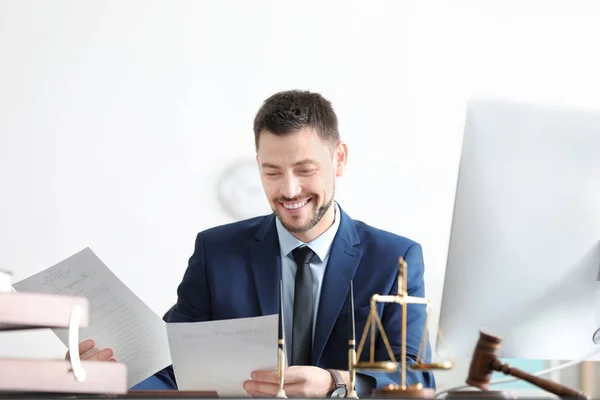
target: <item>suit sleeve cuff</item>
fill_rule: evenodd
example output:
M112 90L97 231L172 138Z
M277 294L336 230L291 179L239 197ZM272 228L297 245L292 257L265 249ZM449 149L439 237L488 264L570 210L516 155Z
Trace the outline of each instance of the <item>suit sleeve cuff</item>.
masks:
M357 373L355 383L355 390L359 397L370 397L373 389L375 388L376 383L375 379L369 376Z

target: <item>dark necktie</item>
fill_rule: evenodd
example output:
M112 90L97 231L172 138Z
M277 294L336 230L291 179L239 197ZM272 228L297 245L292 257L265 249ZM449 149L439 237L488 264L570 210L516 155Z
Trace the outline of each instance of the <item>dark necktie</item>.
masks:
M292 352L291 365L311 365L312 343L313 309L313 284L309 264L315 253L307 246L293 249L292 254L297 266L295 281L293 321L292 344Z

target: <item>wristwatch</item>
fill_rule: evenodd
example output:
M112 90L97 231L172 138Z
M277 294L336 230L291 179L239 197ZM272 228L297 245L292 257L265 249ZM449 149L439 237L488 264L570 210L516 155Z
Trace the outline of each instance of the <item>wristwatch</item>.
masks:
M328 395L329 397L334 398L345 398L347 395L347 387L339 371L332 369L326 369L332 376L334 380L335 384L334 388Z

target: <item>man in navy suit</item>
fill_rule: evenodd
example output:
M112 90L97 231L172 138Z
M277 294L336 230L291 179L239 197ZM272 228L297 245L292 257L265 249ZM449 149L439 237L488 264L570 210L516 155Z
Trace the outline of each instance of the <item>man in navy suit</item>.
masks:
M361 336L369 314L370 299L373 294L396 294L398 287L398 261L401 256L408 262L408 295L424 297L423 258L421 246L410 239L372 227L347 215L334 199L336 178L344 174L349 149L340 139L336 115L330 103L319 94L299 91L288 91L275 94L266 100L257 114L254 123L256 157L265 194L274 213L209 229L197 235L195 249L178 290L178 302L169 314L169 322L192 322L271 315L278 312L279 279L283 280L286 351L290 365L285 374L285 391L289 397L328 397L337 386L349 385L348 360L348 304L350 281L353 281L357 339ZM426 321L426 308L421 305L409 305L406 340L408 363L415 363ZM379 304L378 311L396 360L400 360L401 314L398 304ZM278 391L277 371L255 371L244 384L245 391L254 396L274 396ZM399 373L361 372L357 374L357 392L363 396L388 384L399 384ZM133 389L177 389L173 370L169 366ZM422 384L425 388L435 388L434 376L429 372L409 371L406 376L408 385ZM381 336L377 331L376 360L389 361L389 356ZM92 355L92 359L110 359L114 356L109 348ZM94 343L82 341L81 352L85 352ZM362 354L362 361L369 358L368 343ZM425 359L430 360L430 348L428 344Z

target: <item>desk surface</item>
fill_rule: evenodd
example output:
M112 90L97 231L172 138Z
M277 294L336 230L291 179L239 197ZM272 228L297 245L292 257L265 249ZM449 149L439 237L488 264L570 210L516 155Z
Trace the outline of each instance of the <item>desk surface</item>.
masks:
M21 400L26 399L36 400L41 399L70 399L74 400L83 399L95 399L93 400L122 398L133 399L165 399L176 398L199 399L219 399L215 392L181 391L174 390L170 391L133 391L127 394L115 396L116 395L96 395L92 394L88 395L72 394L33 393L0 393L0 399L17 399ZM498 400L505 399L508 397L502 397L494 396L493 393L487 394L484 392L478 392L465 396L458 395L452 396L452 400ZM520 400L532 399L533 400L549 400L549 396L541 395L539 397L533 396L514 396L513 399ZM368 397L371 399L377 399L377 397Z

